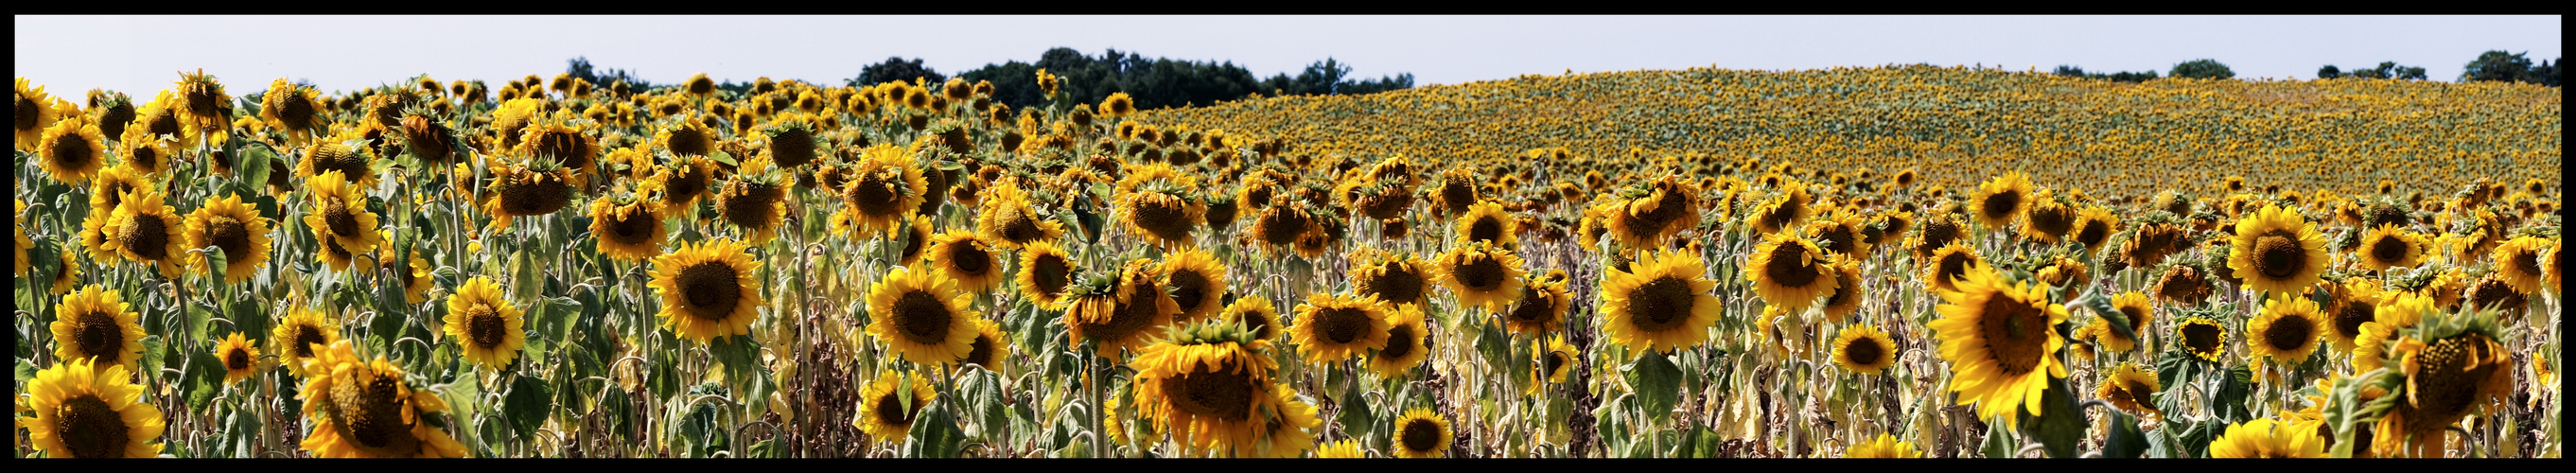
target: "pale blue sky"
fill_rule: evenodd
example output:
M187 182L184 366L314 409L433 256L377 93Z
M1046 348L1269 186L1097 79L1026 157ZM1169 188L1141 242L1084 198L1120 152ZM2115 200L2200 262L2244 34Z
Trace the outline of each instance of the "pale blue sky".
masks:
M1096 56L1107 47L1176 59L1230 60L1264 77L1331 56L1351 65L1362 78L1411 71L1419 84L1451 84L1535 74L1700 67L1782 70L1906 63L2002 65L2016 70L2070 64L2093 71L2168 70L2174 63L2209 57L2230 65L2241 77L2310 78L2321 64L2363 68L2385 60L2425 67L2433 80L2452 80L2467 61L2489 48L2529 53L2533 61L2561 57L2561 16L2371 16L2101 17L1992 16L1088 16L838 17L680 16L368 17L332 16L100 17L15 16L15 74L71 98L97 86L147 99L179 77L176 71L203 68L238 94L260 89L275 78L305 79L334 92L401 80L424 72L437 79L507 80L530 74L553 76L572 56L587 56L598 66L629 69L656 83L674 82L701 71L720 80L801 79L832 85L889 56L918 57L945 74L1010 60L1032 61L1047 48L1065 45Z

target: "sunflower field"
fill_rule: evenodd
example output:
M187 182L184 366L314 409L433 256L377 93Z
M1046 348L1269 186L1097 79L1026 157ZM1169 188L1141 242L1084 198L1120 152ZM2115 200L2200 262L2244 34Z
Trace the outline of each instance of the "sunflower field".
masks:
M2559 457L2561 96L2556 88L2491 82L2158 80L2124 83L1985 69L1894 66L1782 72L1703 69L1528 77L1355 96L1250 97L1206 107L1141 111L1127 95L1014 109L964 80L831 87L763 78L738 94L704 76L655 89L534 75L498 82L419 78L335 93L278 79L249 92L197 71L147 99L96 89L77 99L19 78L15 86L13 341L17 457L1424 457L1473 458L1784 457ZM1036 80L1052 97L1065 80L1039 69Z

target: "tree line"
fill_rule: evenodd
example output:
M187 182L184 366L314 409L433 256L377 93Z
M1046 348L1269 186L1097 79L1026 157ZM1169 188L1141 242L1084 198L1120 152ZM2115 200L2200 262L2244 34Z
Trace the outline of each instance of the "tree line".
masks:
M2458 82L2497 81L2530 83L2556 87L2560 85L2560 75L2555 60L2544 60L2536 65L2522 53L2510 53L2500 50L2490 50L2467 63ZM2418 66L2401 65L2393 61L2384 61L2376 66L2346 70L2332 64L2324 65L2317 73L2318 79L2349 78L2413 80L2429 80L2425 68ZM2177 64L2166 73L2166 77L2221 79L2233 78L2235 74L2224 64L2211 59L2198 59ZM2053 72L2058 75L2121 82L2141 82L2157 78L2159 73L2154 70L2132 72L2126 71L2110 73L2089 72L2078 66L2058 65Z
M1057 47L1043 52L1034 63L1010 61L965 71L954 76L969 82L989 81L994 87L993 99L1019 109L1051 103L1036 82L1036 71L1042 68L1063 79L1057 98L1073 103L1095 103L1118 91L1129 94L1140 109L1205 105L1257 95L1354 95L1413 88L1413 74L1405 73L1366 79L1351 76L1352 66L1332 58L1312 63L1295 75L1280 73L1264 79L1231 62L1174 60L1109 49L1101 56L1089 56L1070 48ZM889 57L886 61L863 67L858 76L844 81L847 85L866 85L894 81L942 82L949 77L925 65L920 58Z

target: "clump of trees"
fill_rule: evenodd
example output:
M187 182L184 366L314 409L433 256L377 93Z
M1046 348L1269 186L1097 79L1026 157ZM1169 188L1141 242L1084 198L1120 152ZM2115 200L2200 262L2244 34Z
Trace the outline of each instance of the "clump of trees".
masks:
M2348 71L2342 71L2335 65L2325 65L2318 72L2318 78L2325 79L2344 77L2374 79L2427 80L2427 75L2424 68L2417 66L2403 66L2391 61L2385 61L2373 68L2364 68Z
M2107 74L2099 73L2090 73L2080 67L2068 65L2058 65L2053 73L2062 76L2078 77L2090 79L2135 83L2157 78L2159 74L2153 70L2134 72L2124 71Z
M1265 79L1229 61L1194 61L1144 57L1138 53L1109 50L1099 56L1085 55L1074 49L1058 47L1043 52L1035 63L1015 61L988 65L955 75L968 82L989 81L994 85L994 100L1020 109L1050 103L1035 81L1035 71L1045 69L1064 80L1058 98L1073 103L1095 103L1116 92L1129 93L1140 109L1205 105L1257 95L1354 95L1413 88L1414 77L1409 73L1366 79L1351 77L1352 67L1333 58L1315 62L1293 76L1282 72ZM935 83L949 78L913 59L894 58L862 69L860 76L843 81L851 85L866 85L895 80L910 81L916 78Z
M2522 53L2510 53L2500 50L2491 50L2485 52L2465 65L2463 75L2458 79L2462 82L2489 81L2522 82L2555 87L2560 86L2560 73L2554 60L2545 60L2536 66Z

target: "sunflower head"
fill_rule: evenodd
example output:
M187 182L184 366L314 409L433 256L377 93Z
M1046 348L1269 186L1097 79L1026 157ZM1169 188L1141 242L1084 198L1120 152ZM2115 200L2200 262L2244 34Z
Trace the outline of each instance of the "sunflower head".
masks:
M2383 224L2362 234L2359 243L2353 248L2359 253L2360 267L2374 271L2382 271L2395 267L2415 267L2425 263L2430 242L2421 235L2394 224Z
M1115 358L1121 350L1141 349L1155 332L1169 325L1179 310L1176 303L1159 285L1158 265L1151 260L1131 260L1116 273L1091 277L1072 288L1058 304L1065 313L1064 323L1075 338L1098 342L1098 355Z
M1516 223L1499 203L1485 199L1470 206L1465 214L1459 218L1454 226L1457 244L1464 245L1481 242L1497 247L1506 248L1516 248L1518 241Z
M214 350L215 357L225 370L225 383L234 383L258 373L260 367L265 364L260 361L260 351L241 332L234 332L218 342Z
M1296 322L1288 331L1309 363L1328 364L1352 358L1367 351L1386 348L1391 305L1373 296L1348 294L1336 295L1315 293L1296 308Z
M105 167L107 146L97 124L75 111L61 112L63 118L44 128L38 138L41 142L29 139L23 132L19 139L22 147L34 142L41 166L54 180L75 185L86 184L101 169Z
M1162 286L1167 291L1181 311L1176 317L1176 321L1185 323L1215 313L1221 304L1220 298L1226 292L1227 276L1226 268L1211 254L1204 250L1194 248L1168 253L1159 270L1163 277Z
M1939 333L1941 357L1957 368L1952 372L1951 391L1959 393L1957 404L1977 403L1980 417L2016 419L2021 411L2040 416L2041 396L2050 379L2066 377L2066 368L2055 355L2066 343L2055 328L2067 320L2066 309L2048 299L2046 289L2024 281L2010 281L1990 267L1970 271L1966 277L1956 281L1956 290L1940 291L1945 303L1936 309L1943 317L1926 325Z
M461 344L463 359L496 369L508 367L518 357L525 342L523 311L508 302L499 287L488 278L477 277L467 281L448 300L444 332Z
M117 366L132 370L142 355L145 331L138 321L139 314L131 310L116 291L104 289L92 283L67 296L56 307L56 317L50 326L55 344L55 357L60 360L98 360L100 366Z
M2161 419L2162 414L2150 397L2161 389L2157 376L2152 370L2143 369L2135 363L2122 363L2113 369L2109 377L2105 378L2096 392L2096 396L2123 410L2129 411L2148 419Z
M1412 408L1396 419L1392 450L1399 458L1436 458L1445 456L1454 438L1446 417L1426 408Z
M1451 289L1464 307L1483 307L1487 310L1499 312L1508 304L1519 298L1523 283L1523 260L1510 250L1479 242L1460 245L1430 263L1433 278Z
M2547 271L2542 262L2544 254L2555 244L2544 238L2533 236L2518 236L2498 246L2490 256L2495 265L2495 279L2500 281L2518 295L2537 295L2543 291ZM2473 291L2483 290L2473 287Z
M2226 329L2216 320L2207 317L2194 315L2183 319L2176 327L2176 341L2181 344L2181 348L2204 361L2218 362L2224 354L2226 347Z
M1201 449L1230 450L1249 446L1258 415L1277 410L1276 399L1269 390L1277 363L1267 352L1270 343L1256 338L1240 324L1211 320L1172 328L1160 340L1141 351L1129 365L1137 370L1134 391L1139 417L1153 421L1182 444Z
M1864 322L1845 326L1832 343L1834 364L1859 375L1876 375L1893 365L1898 354L1892 341L1886 333Z
M1364 250L1351 253L1351 273L1353 290L1360 294L1371 295L1394 304L1419 304L1427 298L1431 285L1437 281L1431 271L1429 264L1408 253L1392 253L1369 250Z
M2329 260L2324 250L2324 241L2313 224L2308 223L2294 210L2272 205L2268 205L2238 222L2232 246L2229 251L2228 265L2234 276L2245 281L2249 288L2267 291L2297 293L2318 282Z
M1705 261L1694 252L1664 250L1642 254L1623 268L1610 267L1602 285L1601 312L1608 315L1600 319L1611 341L1632 348L1666 352L1700 343L1707 336L1706 330L1723 312L1722 304L1713 293L1717 283L1705 277Z
M41 136L46 127L54 124L58 119L56 102L61 101L45 92L44 85L31 88L27 77L18 77L15 83L13 102L15 141L17 151L36 151Z
M162 445L156 442L164 432L163 413L155 406L142 402L146 388L131 382L131 372L126 366L89 359L65 359L37 373L20 403L21 409L34 411L33 416L17 418L20 427L26 429L29 446L51 458L150 458L162 450Z
M105 216L105 235L111 236L103 241L102 249L112 250L129 261L157 267L164 278L180 277L182 267L193 267L196 258L182 249L186 221L176 213L176 208L165 204L163 195L156 189L144 187L123 195L113 214Z
M252 207L243 203L236 194L220 198L211 198L186 220L185 236L190 248L216 247L226 259L224 268L207 268L211 271L219 271L226 284L236 284L251 277L256 270L266 262L270 249L269 222Z
M1506 328L1514 334L1537 334L1554 332L1561 326L1570 307L1570 295L1566 290L1567 279L1563 270L1550 270L1544 273L1530 273L1524 276L1522 294L1503 315Z
M662 202L652 194L658 187L648 182L639 190L608 195L593 200L588 211L592 222L589 230L597 240L597 250L602 254L621 261L639 261L658 255L668 236L662 217L664 210Z
M896 373L892 371L881 371L864 388L853 423L863 431L881 441L899 443L905 440L912 425L924 408L938 396L931 386L932 381L915 372Z
M1910 442L1899 441L1894 435L1883 433L1867 442L1855 445L1846 452L1843 458L1922 458L1922 453Z
M2154 288L2156 297L2168 303L2184 305L2196 305L2205 300L2214 292L2214 285L2207 271L2196 264L2188 263L2177 263L2169 266L2159 278Z
M910 267L898 267L869 288L868 306L872 322L866 329L870 335L901 353L904 359L918 365L931 366L954 362L965 357L979 334L976 326L981 314L970 309L971 297L942 272L918 270Z
M652 282L663 302L659 315L680 337L708 344L716 338L733 335L747 335L757 307L768 304L760 297L760 281L753 273L761 264L753 261L744 244L730 240L720 240L694 245L684 244L671 253L656 258L653 263Z
M1375 351L1370 358L1368 366L1383 378L1390 379L1401 378L1414 367L1422 364L1428 357L1430 349L1425 317L1420 306L1397 306L1388 313L1388 329L1385 346Z
M1006 255L984 241L973 232L961 228L943 233L933 238L925 253L931 266L956 282L960 290L972 293L985 293L998 285L1007 273L1002 266Z
M434 393L411 386L403 371L381 357L366 362L357 357L347 340L314 349L317 355L307 362L310 375L299 393L306 393L303 413L310 430L300 446L321 458L428 458L465 456L468 452L443 429L430 414L446 411L445 402Z
M2031 183L2027 175L2020 172L2012 172L1980 184L1969 205L1970 212L1976 219L1984 231L2000 230L2020 217L2023 209L2031 199Z
M980 198L978 203L977 230L983 238L997 245L1016 249L1033 243L1054 241L1062 237L1064 230L1060 222L1040 214L1030 201L1027 192L1015 183L1006 181L991 188L990 192Z

